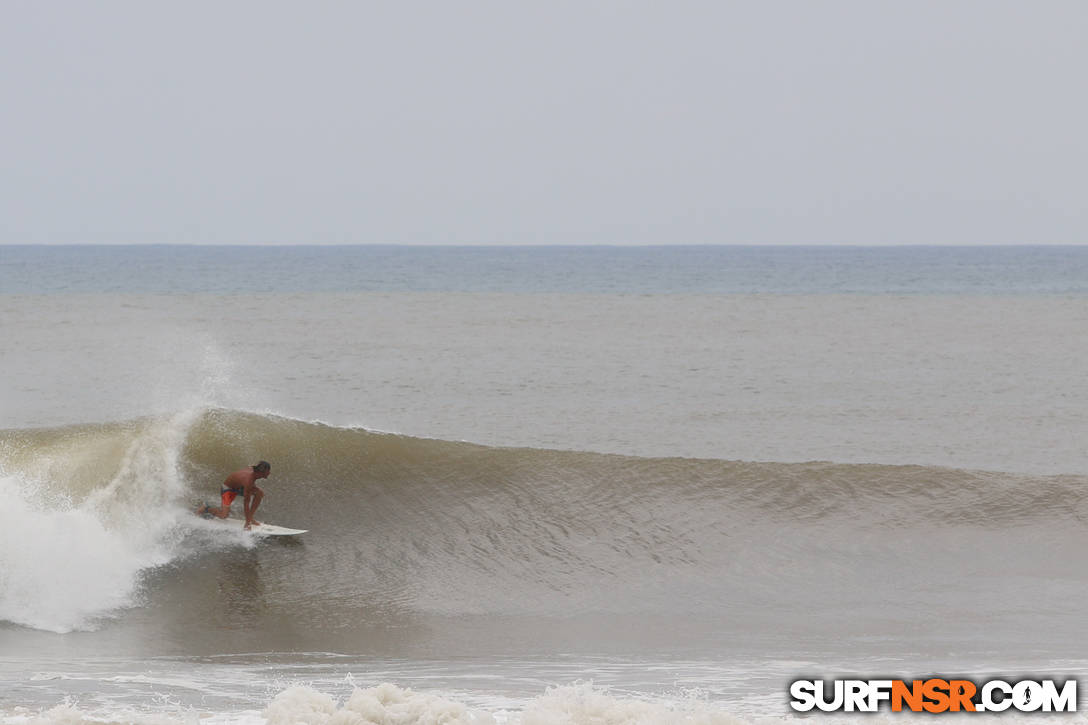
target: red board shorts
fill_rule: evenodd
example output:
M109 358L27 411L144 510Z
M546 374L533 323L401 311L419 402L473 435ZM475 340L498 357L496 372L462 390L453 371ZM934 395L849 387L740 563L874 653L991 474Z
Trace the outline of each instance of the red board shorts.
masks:
M242 493L244 489L240 488L234 489L221 489L221 500L223 508L229 508L239 493Z

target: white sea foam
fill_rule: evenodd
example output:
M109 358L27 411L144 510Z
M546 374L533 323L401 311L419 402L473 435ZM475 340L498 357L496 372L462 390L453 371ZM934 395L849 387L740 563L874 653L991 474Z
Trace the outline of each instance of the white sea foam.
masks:
M244 711L229 713L186 711L141 713L132 710L100 711L85 710L66 704L35 714L24 710L11 712L0 718L5 725L76 725L123 722L135 725L191 725L197 722L228 725L740 725L747 722L730 714L720 705L698 700L654 702L615 695L586 683L552 688L543 695L526 703L522 709L486 709L430 693L413 691L388 682L369 688L356 688L344 702L340 703L330 695L308 686L300 685L291 686L276 695L262 712Z
M200 720L196 713L183 715L141 712L127 709L114 711L110 713L92 713L68 704L63 704L39 713L30 713L20 709L0 719L6 725L166 725L196 725Z
M171 711L142 711L129 708L87 709L67 703L39 712L22 707L0 712L0 724L5 725L213 725L761 725L801 723L809 720L781 713L741 716L732 713L727 703L713 702L694 697L680 697L665 700L611 692L586 683L554 687L518 708L500 709L474 706L445 697L384 683L370 688L356 688L342 704L330 695L303 684L289 687L277 694L262 711L249 710L214 712L178 708ZM1052 718L1038 714L960 714L947 717L958 722L967 717L976 725L984 721L1013 725L1037 724ZM864 718L872 725L898 725L931 722L931 715L906 713L883 713ZM858 722L856 714L829 714L820 720L828 725L847 725ZM1088 719L1082 712L1063 716L1066 725L1084 725Z
M66 632L86 625L88 617L125 604L130 597L135 573L142 568L141 554L131 550L123 539L110 532L94 512L79 508L43 510L34 502L32 487L13 477L0 478L0 619L54 632Z
M310 687L300 686L291 687L277 695L264 712L268 725L406 725L438 723L445 725L489 725L495 723L494 716L484 711L471 709L465 705L430 694L415 692L386 683L365 690L357 688L343 705L338 707L333 698Z
M178 553L178 524L183 511L177 503L184 490L177 472L177 452L193 417L193 412L153 421L128 444L109 479L81 481L79 486L56 477L83 475L59 447L55 461L39 453L32 466L0 475L0 620L60 633L94 628L100 618L136 602L139 573L172 560ZM64 496L49 492L88 488L86 495Z

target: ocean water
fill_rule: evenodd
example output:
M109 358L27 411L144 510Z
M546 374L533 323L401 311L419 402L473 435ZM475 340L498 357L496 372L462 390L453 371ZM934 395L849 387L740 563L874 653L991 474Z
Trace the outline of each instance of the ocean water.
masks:
M0 247L0 720L6 723L130 722L323 723L729 723L789 719L787 683L800 676L1078 675L1086 669L1088 571L1078 554L1088 543L1088 379L1088 247L876 248L792 247ZM260 519L310 531L297 539L257 540L190 515L230 471L261 459L274 465Z

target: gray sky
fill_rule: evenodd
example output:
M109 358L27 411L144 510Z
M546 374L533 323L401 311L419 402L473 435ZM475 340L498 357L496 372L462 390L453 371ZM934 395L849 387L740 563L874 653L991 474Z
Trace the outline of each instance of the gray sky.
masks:
M625 2L408 2L152 2L0 0L0 243L64 242L327 243L1088 243L1088 3L1078 0L1003 0Z

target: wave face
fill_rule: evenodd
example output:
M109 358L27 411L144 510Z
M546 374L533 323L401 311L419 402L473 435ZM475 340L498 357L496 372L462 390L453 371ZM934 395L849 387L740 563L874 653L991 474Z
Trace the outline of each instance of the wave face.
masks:
M261 637L266 647L350 647L375 631L416 637L418 622L596 617L605 624L577 634L586 637L621 622L687 618L711 623L692 638L727 638L743 630L771 637L836 636L863 631L955 631L964 636L993 637L995 624L1029 638L1053 631L1069 642L1084 642L1075 603L1088 589L1086 576L1059 553L1084 549L1087 479L1080 476L1031 476L913 466L770 463L635 457L566 451L500 448L403 436L222 409L204 410L113 424L3 431L0 442L0 619L26 627L58 632L101 628L109 620L140 623L190 647L194 630ZM259 519L311 531L299 540L256 543L189 514L198 500L215 500L225 474L263 458L273 465Z

